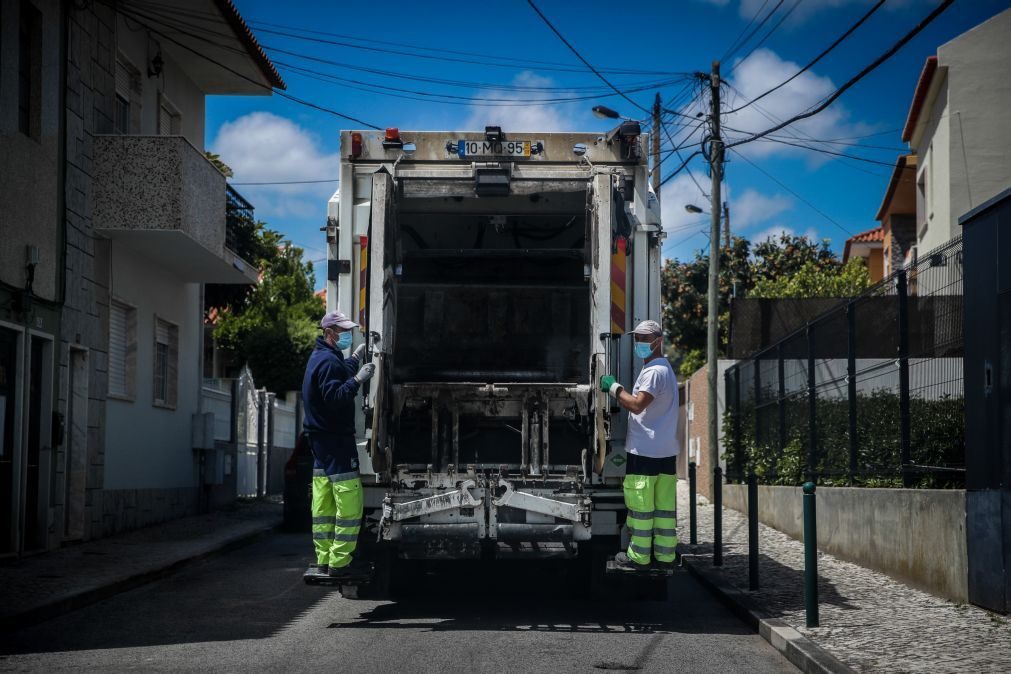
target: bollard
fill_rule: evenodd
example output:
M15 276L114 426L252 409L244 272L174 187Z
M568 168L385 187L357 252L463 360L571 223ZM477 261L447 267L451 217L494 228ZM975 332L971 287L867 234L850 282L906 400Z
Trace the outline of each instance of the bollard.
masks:
M722 566L723 562L722 547L722 492L723 472L721 466L716 466L714 470L713 491L714 514L713 555L713 566Z
M689 479L689 505L690 545L697 545L697 518L696 505L697 483L697 468L695 462L690 462L688 467Z
M749 558L749 590L754 591L759 590L758 530L758 488L757 477L753 471L748 475L748 528Z
M816 517L815 484L807 481L803 486L804 550L805 563L804 576L804 599L806 615L806 625L810 628L819 626L817 587L818 580L817 565L817 536Z

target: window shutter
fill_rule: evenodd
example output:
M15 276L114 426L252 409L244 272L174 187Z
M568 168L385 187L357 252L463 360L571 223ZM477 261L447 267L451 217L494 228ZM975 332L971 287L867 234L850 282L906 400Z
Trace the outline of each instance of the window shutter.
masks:
M127 316L128 310L123 305L113 302L110 307L109 352L109 394L123 396L127 396L127 372L126 363L127 341Z
M168 337L168 357L166 395L166 403L174 408L177 404L178 356L178 326L169 326Z
M159 119L158 130L160 135L172 135L172 115L167 108L163 105L159 107Z
M125 64L117 60L116 67L116 78L115 85L116 93L123 98L128 101L130 100L131 86L131 78L130 73Z

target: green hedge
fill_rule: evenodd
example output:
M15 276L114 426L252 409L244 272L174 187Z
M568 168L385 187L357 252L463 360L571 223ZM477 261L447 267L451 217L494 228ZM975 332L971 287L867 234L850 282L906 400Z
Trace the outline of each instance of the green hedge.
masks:
M763 484L800 485L806 478L809 425L809 402L806 394L783 401L786 420L784 444L779 441L778 412L775 403L763 408L763 431L761 441L755 438L755 406L751 403L741 406L738 426L732 409L724 417L726 457L731 473L736 468L753 469ZM852 482L853 486L902 487L900 452L899 395L889 391L879 391L868 395L858 395L856 400L858 449ZM962 398L946 397L938 400L910 399L911 461L914 465L955 468L964 468L964 402ZM829 399L819 398L816 407L817 438L815 472L819 484L833 486L849 485L849 411L847 398ZM964 486L964 472L913 472L913 486L925 488L951 488Z

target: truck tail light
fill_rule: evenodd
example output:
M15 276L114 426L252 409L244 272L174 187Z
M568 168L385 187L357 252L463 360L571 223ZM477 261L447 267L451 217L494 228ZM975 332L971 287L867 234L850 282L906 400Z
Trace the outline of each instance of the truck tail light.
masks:
M357 158L361 156L363 150L362 135L360 132L353 132L351 135L351 158Z
M403 148L403 141L401 140L398 128L392 127L385 130L385 138L382 144L385 149L396 148Z

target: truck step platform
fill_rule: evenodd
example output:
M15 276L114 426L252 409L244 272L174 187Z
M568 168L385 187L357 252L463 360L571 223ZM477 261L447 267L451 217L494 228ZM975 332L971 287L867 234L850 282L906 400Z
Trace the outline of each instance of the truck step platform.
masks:
M664 577L671 576L675 573L673 568L666 569L662 568L650 567L643 569L630 569L617 565L615 561L612 559L606 563L606 575L618 575L638 577Z
M310 567L303 576L304 584L311 585L337 587L341 590L342 594L346 594L345 589L357 588L360 585L364 585L369 584L372 580L374 569L374 565L370 564L367 573L339 578L335 577L320 576L315 573L314 567Z

